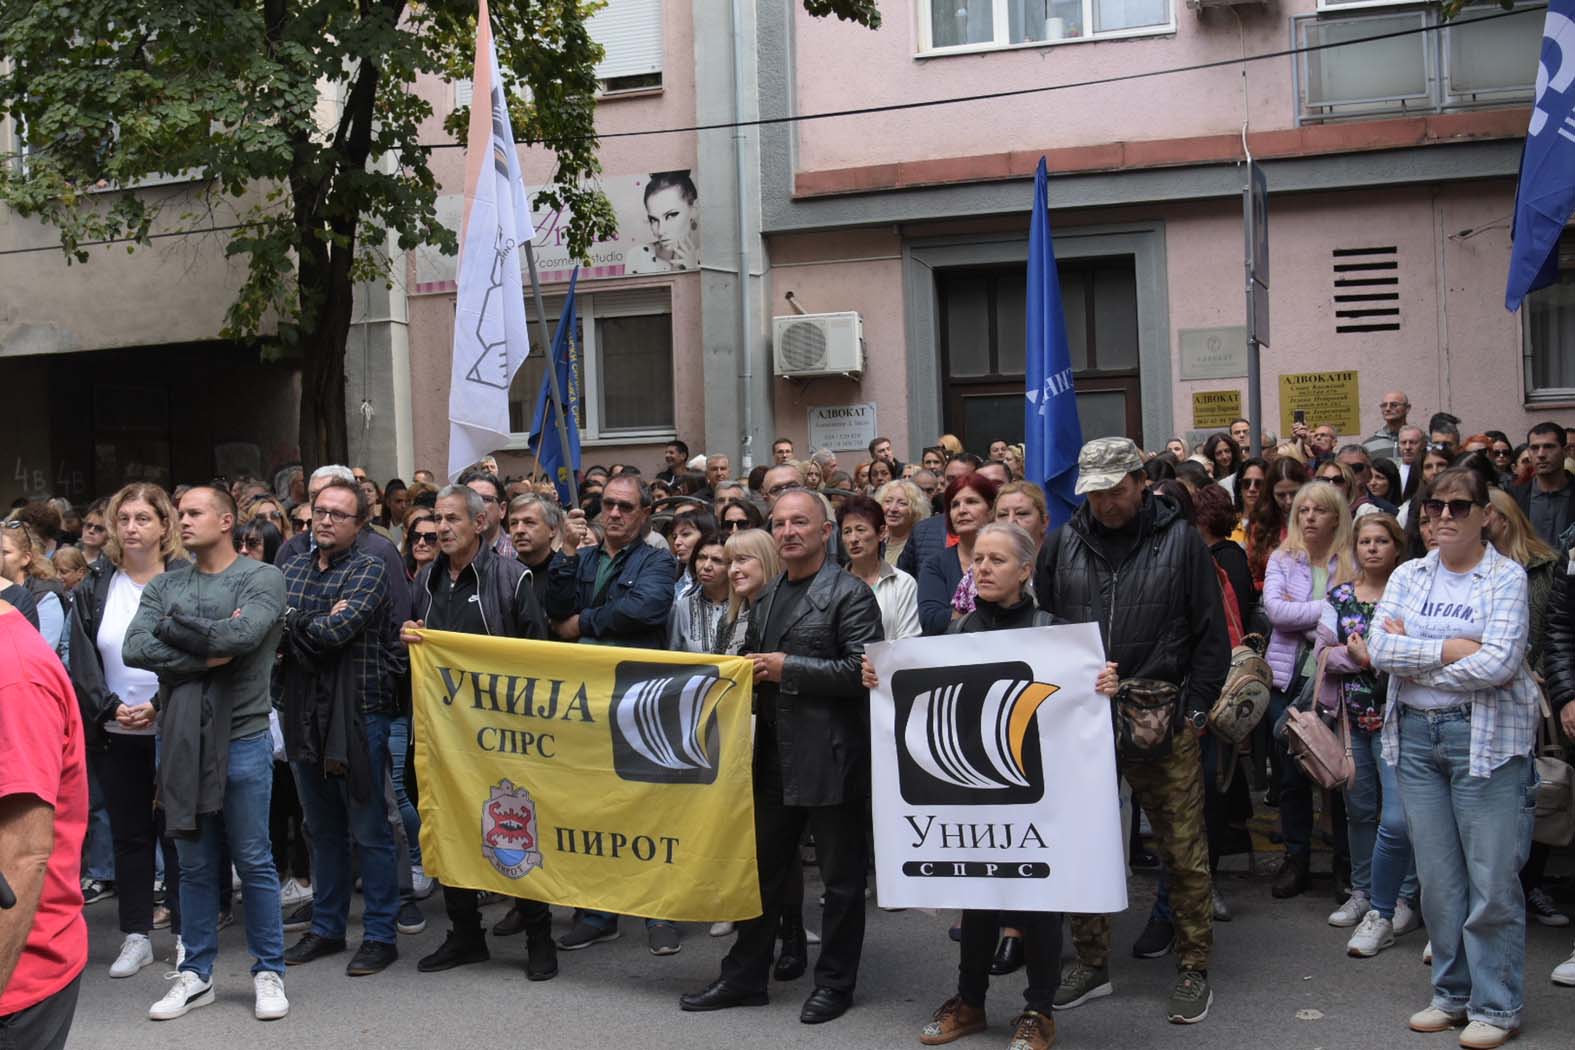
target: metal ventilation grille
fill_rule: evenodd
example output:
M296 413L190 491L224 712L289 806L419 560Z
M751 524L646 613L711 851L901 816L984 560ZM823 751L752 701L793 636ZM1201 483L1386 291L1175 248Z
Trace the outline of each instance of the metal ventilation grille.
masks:
M1400 330L1397 247L1393 246L1333 249L1334 297L1337 334Z
M780 355L783 363L788 371L816 371L824 368L827 354L827 341L823 325L817 321L802 321L787 326L781 333Z

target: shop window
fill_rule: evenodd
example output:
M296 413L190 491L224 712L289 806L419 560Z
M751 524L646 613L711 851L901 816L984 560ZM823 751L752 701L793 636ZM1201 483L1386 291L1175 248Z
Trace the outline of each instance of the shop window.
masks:
M947 269L936 272L943 382L943 425L970 449L985 449L993 439L1023 440L1026 324L1026 266L1020 265ZM1066 261L1058 264L1067 333L1083 437L1126 435L1142 443L1136 279L1133 261L1129 258Z
M577 394L576 410L583 441L640 440L674 435L674 397L672 320L668 291L664 288L576 295L579 324L575 338L576 390L563 392L566 398ZM531 352L510 387L510 426L522 441L528 428L544 375L546 355L540 343L532 305L527 298L531 341ZM562 299L546 298L547 326L550 338L562 309Z

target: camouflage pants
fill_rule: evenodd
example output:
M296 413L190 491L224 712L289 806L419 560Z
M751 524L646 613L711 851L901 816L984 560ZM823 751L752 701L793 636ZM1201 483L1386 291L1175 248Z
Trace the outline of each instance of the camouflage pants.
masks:
M1150 819L1160 856L1169 875L1179 968L1207 970L1212 943L1212 887L1203 814L1203 780L1201 756L1197 736L1186 727L1178 725L1170 754L1163 759L1147 762L1124 762L1122 771L1132 789L1134 799ZM1107 915L1073 915L1070 922L1077 958L1087 966L1104 967L1108 964L1111 942L1111 923Z

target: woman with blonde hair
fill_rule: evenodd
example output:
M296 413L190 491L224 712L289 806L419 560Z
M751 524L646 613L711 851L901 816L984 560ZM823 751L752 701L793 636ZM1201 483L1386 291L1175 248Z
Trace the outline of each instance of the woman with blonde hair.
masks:
M1025 479L1025 465L1026 453L1025 446L1020 443L1008 445L1002 461L1006 466L1012 480Z
M155 850L162 848L170 928L177 938L176 957L180 956L179 862L172 844L162 833L162 811L155 809L156 731L153 701L159 687L156 674L126 666L121 653L124 637L148 583L184 557L174 508L168 495L157 485L140 482L125 486L112 497L104 514L110 531L103 558L93 564L77 592L74 611L103 671L104 690L84 704L87 739L101 748L99 774L105 794L114 845L119 924L125 940L110 970L111 977L130 977L154 961L149 935L154 927Z
M66 595L57 580L55 567L45 552L45 544L36 531L24 521L14 518L0 523L0 578L28 589L37 606L40 634L69 667L69 636L65 626L69 603Z
M265 520L280 532L282 538L287 541L293 534L290 521L283 504L271 495L263 495L252 499L242 507L240 524L247 524L256 519Z
M765 590L782 573L782 565L774 542L768 532L762 529L750 529L734 532L725 542L729 587L728 607L718 632L717 654L736 655L741 651L747 631L749 611Z
M994 520L1010 522L1019 526L1032 538L1037 546L1042 545L1049 525L1049 514L1046 498L1041 487L1030 481L1019 480L1006 483L998 490L994 507Z
M1334 485L1313 483L1302 486L1293 498L1286 537L1269 558L1260 603L1273 630L1265 655L1273 674L1269 723L1274 726L1317 670L1312 648L1329 587L1355 578L1351 516L1345 497ZM1287 752L1283 739L1273 740L1280 767L1279 807L1285 854L1271 891L1276 898L1290 898L1303 892L1308 884L1313 811L1311 786Z
M917 522L931 515L930 500L914 482L904 479L887 482L877 490L875 496L884 513L887 535L883 557L888 564L895 566Z

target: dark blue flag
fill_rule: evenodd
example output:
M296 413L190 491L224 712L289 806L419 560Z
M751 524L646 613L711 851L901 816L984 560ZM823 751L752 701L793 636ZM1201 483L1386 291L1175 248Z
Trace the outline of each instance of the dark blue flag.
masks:
M1083 499L1074 492L1082 439L1047 202L1047 163L1042 156L1036 174L1027 266L1026 341L1025 469L1027 479L1044 485L1053 528L1067 521Z
M1536 100L1523 150L1512 231L1512 251L1506 291L1506 308L1514 312L1528 293L1558 281L1558 241L1575 205L1575 0L1549 0L1536 83Z
M562 446L551 396L550 379L552 373L544 369L541 388L536 403L528 441L539 467L557 488L561 506L571 507L570 477L580 469L581 455L576 414L580 396L578 373L577 317L575 295L578 272L577 266L572 274L568 293L555 331L548 364L556 372L563 401L568 448Z

